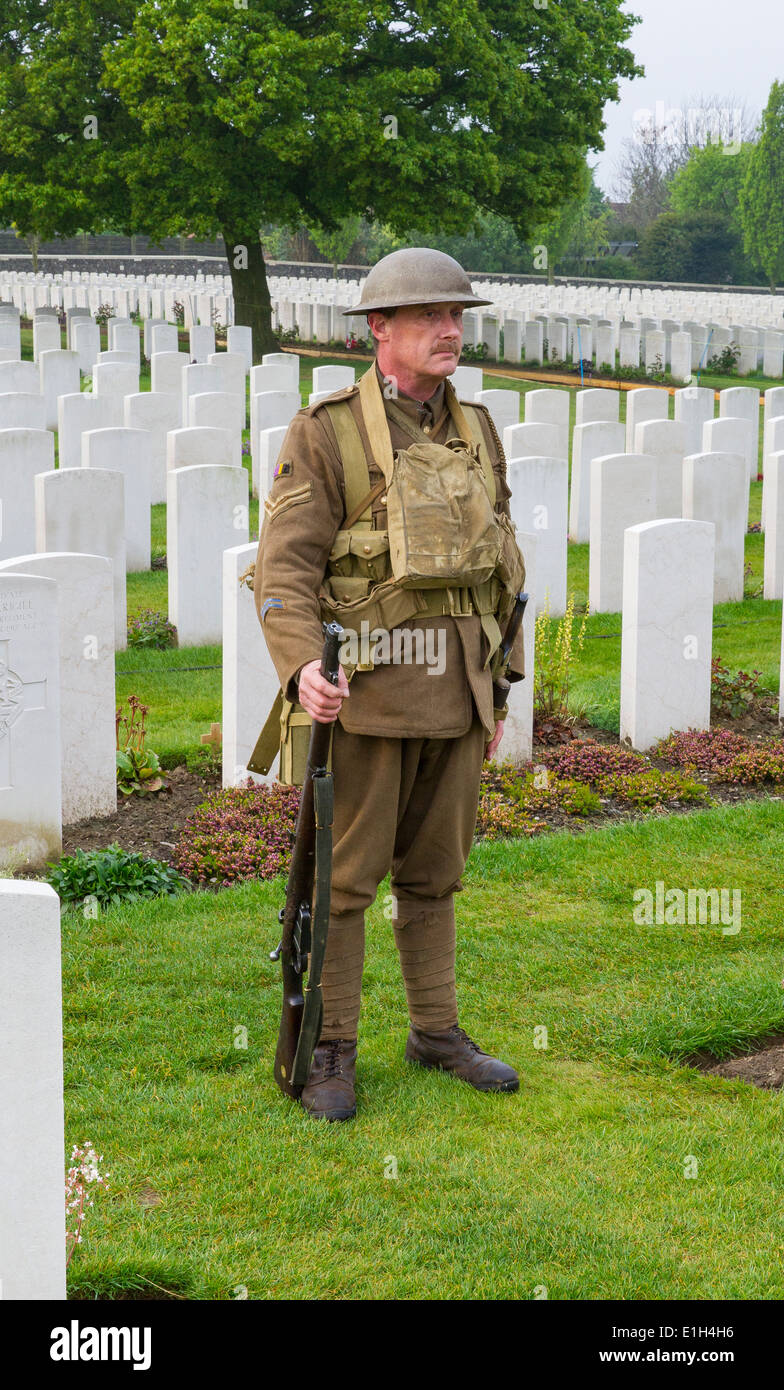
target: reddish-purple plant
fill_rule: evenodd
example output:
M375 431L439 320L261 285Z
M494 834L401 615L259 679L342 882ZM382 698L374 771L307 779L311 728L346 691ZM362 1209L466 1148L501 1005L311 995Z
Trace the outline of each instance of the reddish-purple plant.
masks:
M299 802L299 789L278 784L268 786L255 784L249 778L245 786L225 788L210 794L186 821L172 856L172 861L179 870L195 883L228 886L235 882L256 879L270 879L288 871Z
M703 731L692 729L674 732L657 744L654 751L658 757L684 767L691 767L708 772L719 772L729 767L738 755L754 745L750 739L741 733L718 728Z

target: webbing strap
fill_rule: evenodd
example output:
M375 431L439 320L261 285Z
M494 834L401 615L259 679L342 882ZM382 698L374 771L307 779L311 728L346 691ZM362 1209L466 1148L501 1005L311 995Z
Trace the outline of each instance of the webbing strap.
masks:
M359 387L360 402L369 440L371 453L375 461L381 469L388 485L391 481L394 461L392 443L384 404L375 364L372 364L369 370L365 372L360 380Z
M483 468L486 483L490 497L494 502L498 500L497 478L484 443L484 438L481 428L479 412L472 406L468 405L462 406L455 400L457 411L464 415L464 421L470 428L470 432L478 449Z
M280 720L283 704L283 693L279 690L269 714L246 766L248 770L267 775L280 749Z
M355 518L351 523L359 529L370 529L372 525L372 515L369 502L363 509L360 505L366 500L371 489L369 473L365 451L356 421L347 402L340 402L326 406L335 434L344 474L346 514ZM358 507L361 511L356 515Z

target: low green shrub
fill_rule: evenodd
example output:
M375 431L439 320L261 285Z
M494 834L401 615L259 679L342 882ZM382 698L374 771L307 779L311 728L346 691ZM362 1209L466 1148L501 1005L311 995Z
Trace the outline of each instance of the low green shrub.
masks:
M49 862L46 880L57 892L62 903L68 906L81 905L86 897L94 897L102 907L122 902L131 902L155 896L172 895L191 890L191 884L174 868L158 860L124 850L114 841L107 849L87 851L78 848L72 856L63 856L58 863Z

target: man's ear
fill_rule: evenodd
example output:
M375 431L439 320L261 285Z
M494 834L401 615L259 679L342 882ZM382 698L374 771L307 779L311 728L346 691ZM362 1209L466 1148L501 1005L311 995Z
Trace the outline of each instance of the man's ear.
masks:
M368 316L368 323L375 338L379 341L385 341L388 336L388 318L381 310L374 310Z

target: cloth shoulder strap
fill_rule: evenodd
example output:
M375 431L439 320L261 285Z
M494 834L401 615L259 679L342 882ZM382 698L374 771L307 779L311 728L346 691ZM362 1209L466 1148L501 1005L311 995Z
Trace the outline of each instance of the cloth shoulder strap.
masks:
M372 516L369 496L371 489L368 465L360 433L348 402L338 402L333 405L325 405L335 434L344 474L346 516L351 518L349 526L364 530L372 528Z

